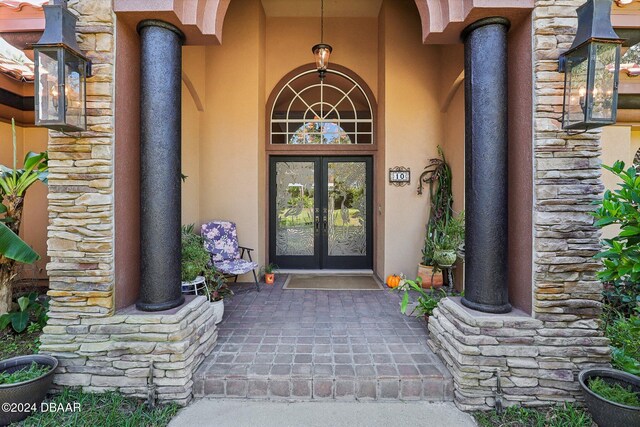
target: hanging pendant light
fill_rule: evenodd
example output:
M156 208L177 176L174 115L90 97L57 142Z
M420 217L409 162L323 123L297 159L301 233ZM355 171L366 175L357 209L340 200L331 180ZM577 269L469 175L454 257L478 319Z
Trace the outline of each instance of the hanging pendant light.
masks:
M324 29L324 0L321 0L321 34L320 43L313 46L312 51L315 57L316 65L319 75L320 79L323 80L329 63L329 59L332 52L332 47L328 44L323 43Z

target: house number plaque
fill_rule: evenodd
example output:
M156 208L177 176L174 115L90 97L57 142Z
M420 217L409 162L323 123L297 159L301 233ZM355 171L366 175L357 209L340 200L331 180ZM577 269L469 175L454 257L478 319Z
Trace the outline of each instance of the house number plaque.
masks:
M395 186L404 186L410 184L410 169L405 167L397 166L389 169L389 183Z

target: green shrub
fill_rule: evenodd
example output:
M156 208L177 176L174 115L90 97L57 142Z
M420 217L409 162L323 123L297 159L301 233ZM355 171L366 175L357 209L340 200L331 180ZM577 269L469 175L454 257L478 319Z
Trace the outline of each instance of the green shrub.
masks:
M615 368L637 375L640 374L640 318L634 316L627 318L619 314L616 319L607 325L605 331L607 337L611 340L612 354L612 363Z
M33 361L28 368L23 368L19 370L15 371L11 373L4 372L0 372L0 384L13 384L34 379L43 375L51 370L51 366L46 366L40 365Z
M181 262L181 281L186 282L193 281L196 277L205 271L210 260L209 254L204 247L204 243L203 238L193 232L193 225L183 226L182 235Z
M588 383L589 389L598 395L610 401L625 405L631 406L640 407L640 399L639 394L633 391L631 385L624 387L618 383L614 383L610 384L598 377L590 379Z
M595 226L602 227L613 224L620 226L620 232L613 238L603 240L603 250L594 257L603 261L603 269L598 273L598 277L606 284L604 293L605 301L610 306L628 316L640 302L640 174L635 167L625 168L624 162L616 161L613 166L602 166L607 170L611 172L620 179L619 188L614 191L607 190L602 200L597 202L599 206L594 214L596 219Z

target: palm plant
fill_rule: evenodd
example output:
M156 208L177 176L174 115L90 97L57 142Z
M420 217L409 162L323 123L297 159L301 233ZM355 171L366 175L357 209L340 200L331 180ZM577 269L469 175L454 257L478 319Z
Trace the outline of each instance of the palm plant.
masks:
M26 153L22 170L17 168L16 155L16 138L15 121L12 120L13 168L0 165L0 290L0 314L8 312L11 306L12 296L11 282L15 276L15 262L32 263L39 259L38 255L18 236L23 212L25 194L29 187L39 180L47 184L48 166L48 159L46 151L38 154L32 152Z

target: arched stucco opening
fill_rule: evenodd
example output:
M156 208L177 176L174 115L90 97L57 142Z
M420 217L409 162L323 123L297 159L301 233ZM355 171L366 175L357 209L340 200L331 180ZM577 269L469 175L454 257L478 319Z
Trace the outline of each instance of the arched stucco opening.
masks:
M467 24L484 16L500 13L513 18L515 24L509 37L513 39L518 34L516 43L510 42L510 52L525 59L530 52L527 42L526 23L530 22L526 15L532 6L532 1L514 1L505 6L505 1L484 2L480 8L478 1L468 2L462 5L454 1L410 0L404 3L411 5L411 25L416 25L402 42L411 47L416 54L407 56L379 41L384 31L392 31L380 24L380 17L375 20L376 33L370 49L380 57L365 67L355 64L356 74L368 75L367 80L372 82L372 90L380 101L382 114L378 127L378 133L382 138L376 168L382 177L387 168L419 160L412 168L417 172L422 169L427 159L436 156L436 149L417 151L410 154L399 149L391 150L384 140L432 141L434 147L439 143L443 144L450 160L454 161L458 170L463 167L464 149L460 150L463 117L460 113L460 108L451 108L452 103L464 104L464 95L456 87L461 84L462 50L459 38L460 30ZM187 43L198 46L185 46L185 52L193 48L196 56L201 55L203 61L210 65L204 79L186 74L185 87L194 101L199 98L201 107L196 108L199 114L207 113L207 102L220 95L211 89L213 82L219 82L221 76L226 75L223 57L228 58L235 55L236 59L254 57L250 61L258 72L251 80L250 96L252 108L257 108L255 117L262 117L254 136L234 137L231 129L220 134L220 126L198 119L200 130L208 141L240 141L244 144L255 139L261 146L265 140L266 123L262 122L265 102L271 88L284 73L286 61L269 61L271 45L282 43L280 36L262 39L257 35L258 44L241 53L242 45L238 38L240 33L236 27L242 19L255 20L258 24L255 34L269 31L269 19L264 15L259 1L245 13L239 13L240 6L228 0L214 0L186 2L181 6L176 2L162 10L152 10L155 6L143 1L134 6L116 0L114 8L121 19L118 26L129 27L139 19L151 17L165 19L181 27L187 35ZM515 185L513 219L521 224L510 231L511 239L525 253L514 251L513 263L520 262L520 267L511 268L514 293L520 294L515 305L527 310L531 308L531 236L523 236L524 231L531 230L531 201L517 198L531 195L531 179L520 175L531 174L531 162L513 168L513 179L524 182L523 186ZM377 259L377 271L379 275L401 271L410 275L419 258L419 233L412 232L403 237L397 235L392 239L379 238L376 242L379 249L391 245L395 239L415 241L416 250L412 251L410 261L393 261L397 252L396 248L380 249ZM405 93L401 90L400 80L392 82L394 74L401 70L402 64L421 56L425 62L421 66L419 81L437 82L423 94ZM402 223L402 219L392 217L396 214L384 208L401 202L394 197L400 192L392 191L383 178L376 183L377 194L384 198L376 205L382 212L377 220L383 222L379 229L388 223ZM514 61L509 74L516 77L511 84L516 89L510 102L525 104L530 98L527 93L522 94L522 88L530 87L530 73L520 72L525 68ZM248 169L256 172L259 185L255 192L258 207L267 205L264 196L266 189L266 153L259 150L253 166ZM515 148L529 147L528 155L517 157L524 163L530 158L530 127L520 124L512 130L517 136L510 138ZM198 202L190 204L199 212L190 217L201 221L212 210L200 204L213 204L201 185L192 193L192 198L198 196ZM403 103L403 97L419 99L420 108L416 111L406 111L402 114L394 116L393 109L388 107L389 103ZM397 120L409 120L416 125L416 135L400 135L392 123L401 123ZM263 235L266 228L264 215L246 219L250 228ZM346 49L343 44L337 51L336 59L343 62L339 55L352 56L357 51ZM463 200L463 174L461 171L457 186L458 200ZM308 62L308 42L304 41L304 46L296 49ZM453 43L459 46L449 46L445 49L435 46L423 46L431 43ZM318 18L310 18L308 25L314 33ZM206 150L201 152L200 158L214 155L206 146L200 146ZM215 115L226 115L228 111L220 107L214 107ZM434 122L424 119L441 113L445 117ZM118 75L117 80L135 72L134 68ZM199 86L202 90L194 90L196 80L210 82ZM258 238L256 244L263 248L267 245L263 238ZM440 62L442 70L432 69L432 63ZM243 31L253 33L251 26L246 26ZM409 192L402 198L409 200L413 195ZM127 115L127 121L132 126L131 115ZM227 208L217 206L222 212L228 212ZM222 43L223 24L225 29L225 37ZM416 214L418 207L408 209ZM420 199L421 207L427 202ZM382 9L388 6L382 1ZM530 46L530 30L527 39ZM517 82L522 78L529 82ZM130 76L131 80L135 82L135 76ZM119 44L127 43L118 39ZM424 223L423 217L417 222ZM522 64L530 64L530 59ZM191 88L187 81L193 82ZM118 50L125 54L127 50ZM404 101L407 105L413 101ZM122 114L117 110L116 115Z

